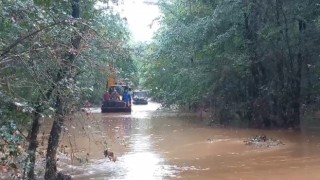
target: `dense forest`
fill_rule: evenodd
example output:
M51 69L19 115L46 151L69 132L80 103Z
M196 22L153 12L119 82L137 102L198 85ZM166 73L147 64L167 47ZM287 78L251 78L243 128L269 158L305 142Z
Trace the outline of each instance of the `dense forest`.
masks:
M22 169L19 177L25 179L37 179L34 169L36 160L37 148L39 144L37 140L39 132L40 120L44 118L53 119L53 123L49 139L46 155L45 179L55 179L57 171L57 160L56 156L59 139L65 118L77 111L84 106L84 102L99 103L105 90L108 65L110 63L116 64L119 69L123 69L118 76L125 78L135 71L128 44L130 36L125 20L112 9L116 5L116 1L110 2L106 1L56 0L25 0L21 1L1 0L0 5L0 110L0 147L1 167L5 169Z
M1 168L13 169L19 171L19 179L37 179L40 175L47 179L56 179L58 175L57 170L57 150L65 119L77 112L88 102L99 105L106 87L109 65L113 63L117 68L118 78L130 81L134 85L151 90L151 95L164 106L210 111L213 116L213 121L219 124L258 128L300 128L305 122L312 123L318 120L317 113L319 109L320 81L320 5L318 0L161 0L157 3L163 14L152 23L160 23L160 28L150 43L130 43L130 32L125 18L121 17L113 8L119 2L116 0L0 0L0 156ZM39 128L43 119L53 121L45 155L46 165L44 173L39 175L34 172L38 153Z
M257 0L217 0L213 1L203 0L173 0L169 1L161 1L159 5L163 14L158 20L161 26L152 43L141 48L145 49L143 56L144 62L141 66L141 73L146 75L143 81L157 99L167 106L176 105L193 109L210 107L214 115L216 122L228 125L262 128L299 128L304 116L310 115L318 109L319 90L320 14L320 3L315 0L273 0L267 1Z

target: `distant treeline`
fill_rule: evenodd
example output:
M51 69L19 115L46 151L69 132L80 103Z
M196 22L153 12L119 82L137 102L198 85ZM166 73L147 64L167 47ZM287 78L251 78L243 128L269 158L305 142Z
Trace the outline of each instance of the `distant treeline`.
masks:
M301 118L303 113L309 110L317 110L320 92L320 70L319 66L320 50L320 6L317 0L217 0L213 1L203 0L198 1L188 0L172 0L159 2L163 15L160 20L161 27L157 33L153 43L144 47L146 53L144 54L145 62L141 71L146 75L143 82L151 89L154 96L166 105L176 104L180 106L200 107L208 104L214 109L216 119L223 124L237 123L251 127L263 128L274 127L286 128L288 127L299 128L301 124Z

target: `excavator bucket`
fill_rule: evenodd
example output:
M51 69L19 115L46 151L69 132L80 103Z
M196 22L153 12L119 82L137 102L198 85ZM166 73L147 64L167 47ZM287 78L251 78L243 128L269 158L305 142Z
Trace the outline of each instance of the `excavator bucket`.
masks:
M121 101L104 101L102 105L101 110L102 113L115 112L131 112L131 106L127 107L125 103Z

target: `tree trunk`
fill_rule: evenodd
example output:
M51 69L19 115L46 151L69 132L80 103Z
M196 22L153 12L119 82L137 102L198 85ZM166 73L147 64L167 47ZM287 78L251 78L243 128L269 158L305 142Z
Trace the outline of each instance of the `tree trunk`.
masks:
M297 59L297 70L296 74L294 87L293 94L293 99L292 106L293 110L292 121L290 124L290 126L296 128L300 128L300 117L301 93L301 78L302 72L301 74L302 68L302 61L303 61L301 52L300 54L299 52Z
M40 125L39 121L41 117L41 115L38 108L33 113L32 130L31 128L30 136L30 140L28 149L29 157L28 157L29 159L30 167L27 174L27 178L30 180L36 179L35 178L34 169L36 157L36 150L38 146L37 137L39 130Z
M52 126L48 142L48 145L46 159L46 166L45 179L48 180L52 180L56 179L57 169L57 161L56 157L58 145L62 127L64 121L64 117L62 100L60 95L57 96L56 105L56 109L57 107L56 114L57 114Z
M286 102L285 98L286 94L285 85L285 77L284 73L285 65L285 57L283 54L283 49L281 45L280 49L276 50L276 57L275 55L276 67L277 81L274 88L276 90L273 92L277 92L273 97L273 114L276 119L280 119L281 120L286 119L285 117L286 111L285 113ZM284 39L284 32L282 28L281 19L281 11L283 4L282 0L276 0L275 3L276 26L281 29L280 30L276 43L280 45L281 44ZM277 126L280 126L284 123L280 121L281 122L277 122Z
M299 30L300 34L299 39L299 45L300 43L299 51L297 55L297 67L296 71L294 75L294 82L293 95L292 108L293 110L292 121L290 125L291 126L296 128L300 128L300 116L301 96L301 85L302 73L304 46L303 38L303 34L306 28L306 24L304 21L300 20L299 21Z
M66 87L61 87L60 92L58 92L56 100L56 117L53 123L49 138L46 159L46 164L45 179L48 180L52 180L56 179L57 175L57 160L56 156L59 143L59 140L66 113L65 111L65 107L66 105L64 96L62 94ZM66 76L68 69L72 69L72 65L76 57L76 53L70 53L66 55L66 61L65 66L61 67L61 68L57 75L58 79L62 79ZM79 18L80 16L80 8L79 6L80 0L73 0L72 5L72 17L75 18ZM79 35L75 35L75 37L71 39L71 42L74 49L79 49L81 38Z
M35 179L34 169L36 157L36 150L38 146L37 138L38 136L40 124L39 121L41 117L41 114L44 110L44 106L40 104L35 108L35 109L33 112L33 117L31 130L30 135L30 139L28 149L28 157L27 162L29 159L30 167L27 174L27 178L30 180ZM53 83L44 96L40 96L38 102L42 101L40 100L42 99L46 99L46 100L50 99L51 96L54 89L56 88L56 84ZM23 174L23 179L25 176L25 171Z
M249 126L256 126L259 117L256 117L255 112L257 111L255 105L256 99L261 95L260 88L262 85L266 84L266 78L265 69L263 65L259 60L259 56L257 52L258 44L258 34L257 34L259 27L259 20L258 18L260 14L259 9L259 2L253 0L244 1L244 37L246 40L246 45L248 49L248 52L250 64L250 69L252 80L249 84L249 88L250 102L250 106L248 112L251 113L249 121Z

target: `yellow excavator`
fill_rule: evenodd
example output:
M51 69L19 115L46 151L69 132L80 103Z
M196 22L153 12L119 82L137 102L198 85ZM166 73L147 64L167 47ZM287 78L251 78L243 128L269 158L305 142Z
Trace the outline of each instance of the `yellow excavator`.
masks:
M122 83L118 83L116 77L116 72L114 67L110 65L110 70L108 74L108 77L106 89L107 89L104 95L104 99L101 107L101 111L102 113L115 112L131 112L131 99L129 104L123 101L123 94L130 91L130 87L129 86ZM115 99L114 96L118 96Z

